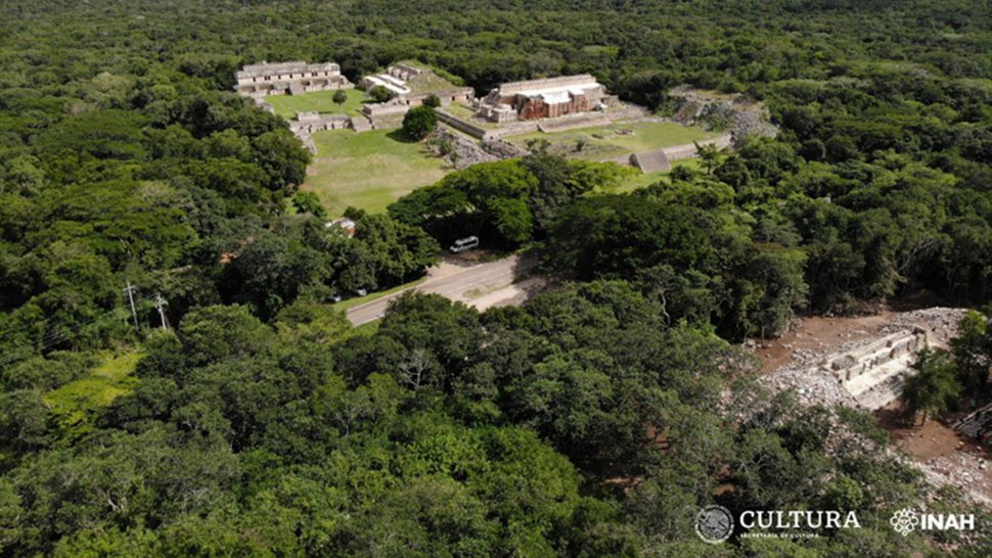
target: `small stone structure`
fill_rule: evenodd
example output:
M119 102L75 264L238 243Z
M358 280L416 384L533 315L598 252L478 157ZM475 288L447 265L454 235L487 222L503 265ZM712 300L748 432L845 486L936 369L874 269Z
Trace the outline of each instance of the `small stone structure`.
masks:
M686 159L698 157L698 146L714 146L720 149L733 147L733 138L731 134L725 134L716 138L693 143L683 144L646 152L636 153L630 156L629 164L636 167L645 173L671 170L671 162Z
M678 99L679 107L671 120L686 125L694 125L717 121L725 123L734 139L734 144L738 146L747 136L764 137L776 137L778 130L769 120L769 112L763 104L740 94L729 95L697 90L687 85L682 85L669 90L669 96Z
M364 77L360 84L367 90L377 86L385 87L394 97L385 103L369 103L364 105L361 112L363 117L368 120L370 129L392 128L401 126L403 116L412 108L421 105L431 94L438 98L443 107L457 102L470 103L474 96L473 88L456 86L449 83L429 69L408 63L399 63L388 67L385 73Z
M352 119L345 115L339 114L322 114L315 111L309 111L305 112L297 112L295 118L289 121L290 130L298 137L307 149L316 154L316 147L312 139L311 134L315 132L329 130L349 128L353 126Z
M325 227L330 229L336 227L342 230L350 238L354 237L357 230L357 223L351 219L346 217L342 217L325 223Z
M832 357L827 360L824 366L856 401L861 406L871 410L882 408L899 397L905 377L916 354L931 344L926 331L920 328L912 328L887 335L871 343Z
M485 97L475 102L474 107L479 117L492 122L499 123L557 117L603 109L617 103L617 97L607 94L605 87L598 83L592 75L581 74L552 78L506 83L494 89Z
M984 443L992 442L992 402L968 415L954 424L953 428L964 435Z
M340 66L335 63L318 63L312 64L302 61L294 61L272 64L264 62L260 64L246 65L242 70L235 73L236 83L234 90L242 96L259 97L276 94L298 94L313 91L345 89L353 87L350 81L340 73Z
M630 156L630 164L636 167L645 174L655 172L671 170L671 163L665 154L664 150L649 151L651 152L635 153Z

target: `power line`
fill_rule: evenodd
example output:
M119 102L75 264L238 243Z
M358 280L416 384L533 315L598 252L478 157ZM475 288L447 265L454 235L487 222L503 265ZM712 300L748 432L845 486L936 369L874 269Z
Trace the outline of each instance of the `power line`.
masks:
M10 349L5 358L0 359L0 366L5 366L10 363L30 357L36 352L42 352L70 339L73 335L78 333L83 329L110 318L113 315L126 311L128 308L115 308L81 323L68 327L54 329L43 336L41 340L16 346ZM132 293L128 300L131 304L132 317L136 320L136 308L143 302L149 301L133 294L134 288L128 282L128 287L132 289ZM31 351L25 356L21 356L24 350ZM127 292L128 288L123 290Z

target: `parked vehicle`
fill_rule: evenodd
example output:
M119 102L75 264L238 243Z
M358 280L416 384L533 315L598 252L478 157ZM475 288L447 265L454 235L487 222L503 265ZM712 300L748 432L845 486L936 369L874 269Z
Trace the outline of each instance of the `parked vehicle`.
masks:
M479 239L475 236L471 236L456 240L454 244L450 247L450 251L457 254L475 248L479 246Z
M357 296L362 297L360 296L365 296L369 293L368 292L365 288L360 288L355 291L357 295Z

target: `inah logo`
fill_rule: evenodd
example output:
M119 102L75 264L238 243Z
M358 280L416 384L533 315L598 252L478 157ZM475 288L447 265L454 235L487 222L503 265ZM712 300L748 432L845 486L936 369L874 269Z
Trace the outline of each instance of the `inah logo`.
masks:
M915 511L905 508L898 511L891 517L890 522L898 533L906 536L914 530L919 523L919 519Z
M925 531L940 530L973 530L975 526L975 519L973 514L918 513L911 509L905 508L896 512L889 521L898 533L907 536L915 530Z
M733 516L727 508L717 505L711 505L702 508L696 516L695 527L698 536L704 541L708 543L714 544L722 542L728 539L734 531L734 521Z

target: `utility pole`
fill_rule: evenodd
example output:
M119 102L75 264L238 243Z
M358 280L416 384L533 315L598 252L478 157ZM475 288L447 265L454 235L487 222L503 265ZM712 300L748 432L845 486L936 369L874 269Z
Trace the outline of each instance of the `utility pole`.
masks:
M162 329L168 329L168 323L167 318L164 312L164 308L167 304L167 301L162 297L160 293L156 293L155 300L155 306L160 316L161 326Z
M134 323L135 331L140 333L134 300L133 294L136 289L128 280L127 282L127 287L123 290L127 296L129 301Z

